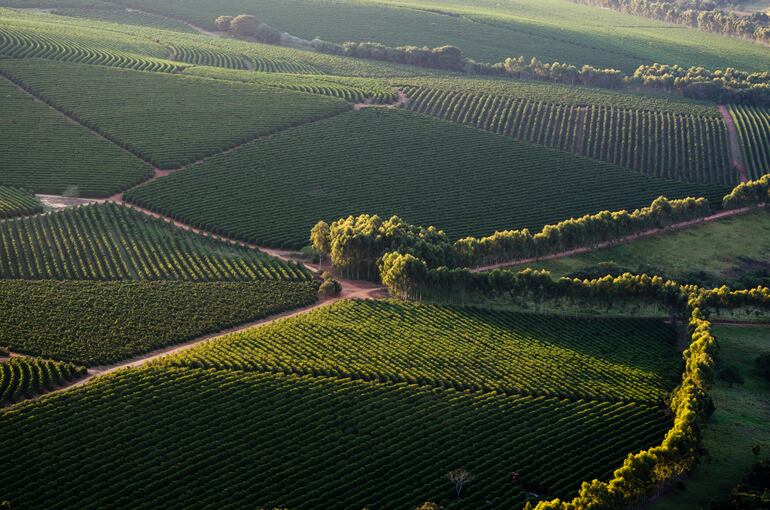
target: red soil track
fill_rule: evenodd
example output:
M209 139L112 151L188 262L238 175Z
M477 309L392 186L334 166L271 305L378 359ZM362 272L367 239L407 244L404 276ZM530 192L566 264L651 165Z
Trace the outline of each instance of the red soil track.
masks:
M733 118L726 105L719 105L719 110L724 120L728 130L729 145L732 164L738 171L742 182L746 182L749 180L744 161L738 132Z

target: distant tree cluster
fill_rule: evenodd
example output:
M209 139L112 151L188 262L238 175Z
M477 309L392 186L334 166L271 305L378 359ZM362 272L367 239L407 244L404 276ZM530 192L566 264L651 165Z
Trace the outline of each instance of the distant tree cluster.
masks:
M281 32L265 23L258 21L254 16L245 14L234 16L219 16L215 21L215 25L218 30L231 33L234 36L244 38L253 38L261 42L268 44L279 44L281 41Z
M316 44L318 50L336 55L370 59L429 68L459 71L464 70L467 61L463 57L461 50L454 46L443 46L434 48L410 46L392 47L375 42L346 42L339 44L325 42Z
M617 10L626 14L650 18L667 22L682 24L705 31L754 40L764 43L770 43L770 16L762 12L758 12L748 15L741 15L723 10L718 8L725 6L727 2L719 0L715 2L708 0L680 0L673 2L642 0L571 0L578 3Z

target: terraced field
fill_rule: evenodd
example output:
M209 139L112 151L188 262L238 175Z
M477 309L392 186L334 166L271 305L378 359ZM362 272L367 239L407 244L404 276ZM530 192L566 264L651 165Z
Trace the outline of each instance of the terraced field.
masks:
M739 137L742 145L743 157L750 179L757 179L770 172L770 109L750 106L732 105L728 109L735 121Z
M9 220L0 224L0 277L13 279L144 280L237 281L273 280L280 281L307 281L311 279L310 273L303 267L281 261L247 248L237 247L187 232L123 206L106 203L65 210L47 215Z
M133 25L147 27L154 27L162 29L190 33L196 33L195 30L184 23L159 16L154 16L135 11L108 5L103 6L89 7L72 7L56 8L54 12L57 15L117 23L124 25Z
M0 280L0 304L4 313L0 317L0 345L10 347L12 351L88 365L112 363L153 350L182 342L284 311L312 304L316 299L317 284L313 282L236 282L204 283L182 282L113 282Z
M543 395L560 397L653 402L663 400L676 378L675 331L657 321L560 318L396 302L366 301L345 301L258 329L235 334L166 359L173 366L285 373L358 379L383 382L397 382L474 391L496 391L508 394Z
M71 392L0 413L0 441L18 462L17 468L5 475L4 492L20 508L35 508L55 500L60 507L126 505L136 508L181 508L193 505L287 507L300 509L369 507L388 509L415 507L427 498L447 501L449 509L485 504L523 504L527 486L552 495L570 495L582 479L607 475L627 454L661 439L668 422L653 405L576 401L530 396L515 397L387 384L213 370L151 367L122 371ZM458 504L445 474L461 466L475 475ZM172 489L165 482L168 471L176 472ZM511 481L511 471L521 470L521 480ZM33 475L45 469L45 485ZM565 469L564 458L573 459Z
M7 218L38 213L43 211L43 205L33 194L25 190L3 186L0 186L0 218Z
M78 366L71 363L53 361L39 358L21 357L14 357L4 361L0 359L0 407L15 402L49 391L77 379L86 373L85 367Z
M662 111L644 111L598 105L580 106L545 103L541 101L522 101L503 96L470 94L462 92L420 88L405 90L410 98L409 108L414 111L512 137L516 139L538 144L598 159L636 170L648 176L694 182L722 184L736 184L738 179L737 171L731 168L726 127L722 119L716 116L716 108L710 116L680 115Z
M62 115L34 99L0 76L0 97L2 101L0 112L0 136L4 142L0 146L0 159L3 163L0 173L0 184L23 187L39 193L76 195L90 197L104 197L135 185L152 176L152 168L131 155L86 129L68 120ZM30 150L30 140L35 140L35 150Z
M604 163L522 143L510 139L402 111L368 110L343 115L258 141L126 193L127 200L205 229L265 245L295 247L305 246L309 230L320 219L331 221L348 214L375 213L383 216L398 215L415 224L436 225L454 238L470 235L487 235L496 230L527 227L533 229L567 218L601 210L631 209L646 205L662 193L670 198L707 195L717 205L727 188L654 179Z
M145 160L160 168L174 168L219 152L260 136L264 136L279 130L331 116L349 109L349 105L337 99L268 87L257 87L235 82L217 82L215 87L210 81L193 77L146 73L102 67L27 60L5 60L0 63L0 70L37 96Z

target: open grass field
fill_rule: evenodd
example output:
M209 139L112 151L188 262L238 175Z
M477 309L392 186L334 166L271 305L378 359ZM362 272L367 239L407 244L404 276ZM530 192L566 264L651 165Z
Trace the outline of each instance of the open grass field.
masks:
M564 0L485 0L476 2L421 0L369 0L357 2L346 0L288 0L276 3L269 0L229 0L213 3L203 0L184 0L176 2L161 0L117 0L118 4L174 17L212 28L214 19L220 15L251 14L279 29L309 39L317 36L330 41L376 41L392 45L440 46L454 43L476 60L499 61L506 57L522 55L577 64L586 64L632 70L641 64L657 62L722 68L730 66L751 70L764 71L770 66L770 57L762 46L651 20L631 17L612 11L576 5ZM31 0L4 0L17 5Z
M604 263L613 263L622 269L651 274L662 274L682 281L696 281L709 286L718 286L725 282L752 286L761 283L767 285L769 272L768 257L770 250L770 211L760 210L751 213L694 226L687 229L635 240L613 247L568 257L527 264L527 267L547 269L556 277L585 272L601 272L597 265Z
M315 301L317 285L313 282L240 282L218 283L168 282L113 282L0 280L0 302L3 312L0 322L0 345L10 347L12 351L88 365L112 363L156 349L178 343L287 310L311 304Z
M712 393L716 410L704 433L704 446L707 452L704 461L686 481L684 491L676 491L652 505L652 510L681 510L706 507L713 500L723 500L746 473L755 459L751 448L760 444L760 457L766 457L770 447L770 429L766 426L770 419L770 383L756 375L753 361L761 352L770 352L770 328L762 326L720 326L715 330L720 346L720 364L724 367L737 367L745 379L745 384L731 387L726 382L718 381Z
M61 194L65 192L83 196L107 196L137 184L152 175L152 168L119 148L35 99L0 76L0 100L2 104L0 111L0 132L3 142L0 146L0 158L3 163L0 173L0 184L23 187L39 193ZM34 151L29 147L34 140Z
M675 383L678 368L674 330L657 321L607 320L563 318L395 302L365 301L343 301L334 305L262 328L233 334L210 345L205 344L167 360L175 366L320 375L385 382L396 381L427 386L573 398L653 402L663 400Z
M652 179L615 166L519 142L502 137L408 112L372 109L343 115L252 143L126 193L127 200L194 225L231 236L271 246L300 247L307 244L309 230L318 219L330 221L350 214L375 213L387 218L395 213L413 224L436 225L454 238L512 228L536 228L565 218L606 209L633 208L648 204L660 194L673 198L708 195L718 204L726 188Z
M105 67L23 60L0 61L0 69L38 96L124 147L141 158L161 168L175 168L272 132L323 118L346 110L350 107L343 100L270 87L255 87L236 82L212 82L199 78L162 74L143 73Z
M28 279L123 280L256 281L262 280L307 281L312 278L306 269L291 262L284 262L248 248L236 247L227 243L184 231L164 222L122 206L108 203L75 208L32 218L19 218L0 223L0 278Z

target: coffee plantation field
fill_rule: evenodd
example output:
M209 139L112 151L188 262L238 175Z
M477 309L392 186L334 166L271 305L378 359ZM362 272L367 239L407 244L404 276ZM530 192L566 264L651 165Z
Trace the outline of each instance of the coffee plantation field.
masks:
M33 194L25 190L3 186L0 186L0 218L9 218L17 216L28 215L43 212L43 204Z
M86 368L69 363L22 356L4 360L0 359L0 407L49 391L77 379L86 373Z
M152 168L124 151L86 129L66 119L63 115L40 103L0 76L0 136L3 141L0 145L0 184L23 187L39 193L59 194L66 193L90 197L107 196L137 184L152 175ZM35 144L34 150L30 150L29 144L32 139Z
M0 278L42 279L117 280L126 279L149 280L229 281L261 280L309 281L311 277L307 269L292 262L284 262L248 248L238 247L179 229L163 221L112 203L106 203L65 210L42 216L9 220L0 224Z
M315 301L317 284L313 282L239 282L225 283L39 281L0 280L0 345L10 347L12 351L88 365L111 363L160 348L288 310L308 305Z
M521 101L503 96L479 95L429 89L407 89L411 110L538 144L602 160L635 170L649 176L695 182L722 184L735 184L738 180L737 172L730 166L727 127L721 119L713 116L697 116L635 110L597 105L583 106L569 106L531 101Z
M742 145L743 159L746 165L749 179L757 179L770 172L770 109L750 106L730 105L729 110L735 121L737 131Z
M73 508L129 505L133 508L250 507L309 509L362 507L389 509L414 508L427 498L447 503L447 509L506 505L521 506L529 489L552 496L573 494L582 480L606 476L628 453L658 442L669 424L657 407L635 403L573 401L549 397L511 396L392 384L219 370L150 367L117 372L72 391L0 412L0 441L17 466L4 475L4 493L19 509L47 507ZM476 476L458 503L445 473L462 467ZM164 482L173 471L174 485ZM510 473L519 471L520 479L513 481Z
M311 277L307 269L292 262L284 262L248 248L238 247L179 229L163 221L112 203L86 206L31 218L19 218L0 223L0 278L96 280L170 280L215 281L263 280L309 281Z
M102 8L70 7L56 8L54 14L64 16L117 23L124 25L134 25L146 27L152 27L189 33L195 33L195 30L182 22L159 16L155 16L124 8L110 6L106 5Z
M125 199L199 227L229 236L274 246L299 247L306 244L310 228L320 219L330 221L349 214L374 213L384 216L396 214L412 223L439 226L454 238L489 234L496 230L527 227L535 229L568 217L604 210L630 209L646 205L661 194L673 198L708 195L718 205L727 188L653 179L612 165L543 148L404 111L372 109L350 113L247 144L241 148L128 192Z
M460 47L471 58L483 61L499 61L506 57L523 55L549 61L556 60L578 65L587 64L631 71L642 63L674 62L687 67L697 65L714 68L734 67L749 70L764 71L770 68L770 54L760 45L647 19L628 16L609 10L577 5L564 0L519 0L515 2L500 2L496 0L477 0L471 3L457 0L373 0L365 1L286 0L278 3L271 0L224 0L214 3L204 0L116 0L117 4L186 20L211 29L217 16L247 13L281 30L309 39L317 36L330 41L377 41L393 46L410 45L435 47L450 44Z
M163 168L174 168L222 151L260 136L342 112L350 106L342 100L270 87L256 87L236 82L211 82L202 78L139 72L95 66L24 60L0 60L0 70L41 98L124 147L146 161Z
M406 303L373 301L343 301L327 307L257 329L240 332L169 358L167 362L176 366L320 375L385 382L396 381L427 386L561 397L654 402L664 399L676 378L677 355L674 348L675 332L657 321L562 318Z

